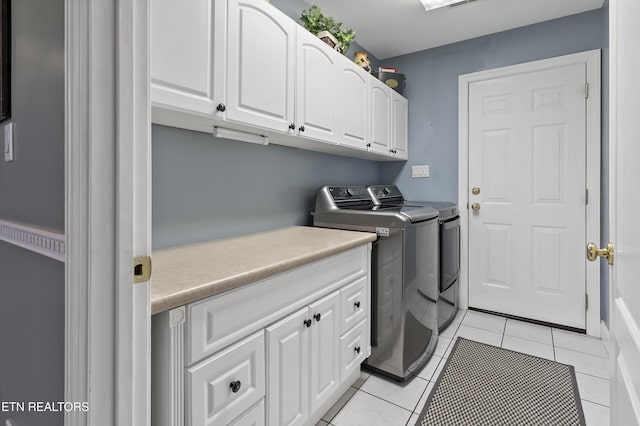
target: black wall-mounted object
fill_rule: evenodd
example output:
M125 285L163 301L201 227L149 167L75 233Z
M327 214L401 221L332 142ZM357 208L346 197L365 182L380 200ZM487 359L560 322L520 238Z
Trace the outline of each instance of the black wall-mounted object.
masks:
M0 0L0 54L0 122L10 117L11 109L11 30L11 15L10 0Z

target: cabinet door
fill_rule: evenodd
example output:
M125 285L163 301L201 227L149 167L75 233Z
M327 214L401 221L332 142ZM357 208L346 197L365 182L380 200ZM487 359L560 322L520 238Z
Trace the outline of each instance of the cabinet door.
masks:
M173 0L152 0L150 6L150 48L151 98L155 123L157 116L164 116L167 111L179 111L211 117L216 113L216 106L223 102L225 45L224 45L226 2L211 0L192 0L188 2L177 2Z
M310 305L310 311L313 321L311 328L310 363L310 372L311 412L313 412L333 394L339 385L340 375L339 357L340 317L340 292L337 291Z
M368 293L369 282L366 276L358 279L354 282L344 287L340 290L341 296L341 328L340 332L343 333L349 330L364 319L365 319L369 310L368 301L369 300Z
M340 338L340 350L341 382L354 373L355 370L359 370L361 364L367 356L367 351L368 339L366 333L367 328L365 319Z
M396 92L392 90L392 147L394 156L404 159L408 159L408 100Z
M301 27L297 27L297 52L296 61L297 65L296 96L296 110L295 117L296 131L298 135L328 142L336 142L337 138L337 65L338 53L330 48L321 40Z
M296 24L288 17L264 0L233 0L228 3L228 28L227 119L268 129L284 132L288 132L294 116L294 88L295 82L294 65Z
M304 322L309 319L307 307L291 315L267 328L267 361L268 369L267 412L268 424L287 426L304 424L309 415L309 340L310 328L306 326Z
M186 382L186 394L187 424L195 426L205 425L228 425L230 421L236 418L263 398L265 394L265 344L263 330L226 349L198 364L187 369Z
M265 426L265 404L263 399L261 402L245 413L239 418L233 422L228 426Z
M351 61L345 58L341 58L340 63L338 79L340 96L339 109L339 122L340 126L339 139L339 143L360 149L367 149L368 139L368 132L370 108L369 101L369 82L372 77L360 67Z
M390 123L391 113L391 89L382 82L376 79L371 79L371 143L371 150L383 154L390 154L391 145L390 141L391 135L391 127Z

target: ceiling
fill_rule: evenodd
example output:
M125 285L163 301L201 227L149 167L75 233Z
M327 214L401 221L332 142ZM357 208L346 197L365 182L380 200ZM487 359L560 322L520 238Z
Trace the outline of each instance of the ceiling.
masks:
M419 0L304 0L310 4L316 4L327 15L332 16L346 27L353 28L356 32L356 42L379 59L383 59L460 41L587 11L600 8L605 0L481 0L455 7L446 7L426 12Z

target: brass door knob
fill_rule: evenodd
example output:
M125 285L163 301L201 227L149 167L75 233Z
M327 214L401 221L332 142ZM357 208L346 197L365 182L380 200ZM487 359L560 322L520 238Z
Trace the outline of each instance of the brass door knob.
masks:
M600 249L592 242L588 243L586 248L587 258L590 261L595 261L599 257L603 257L608 260L609 265L614 265L614 248L613 243L609 242L606 248Z
M471 206L472 210L477 212L478 211L479 211L481 206L480 205L479 203L473 203Z
M476 186L477 187L473 187L471 191L473 195L478 195L480 192L480 188Z

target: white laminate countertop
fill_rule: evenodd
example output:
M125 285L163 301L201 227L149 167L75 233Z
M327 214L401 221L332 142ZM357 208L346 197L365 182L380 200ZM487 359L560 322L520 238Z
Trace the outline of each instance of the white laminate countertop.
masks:
M296 226L229 239L158 250L152 252L153 268L151 295L151 315L155 314L254 282L376 240L376 235L372 233L359 232L300 226Z

